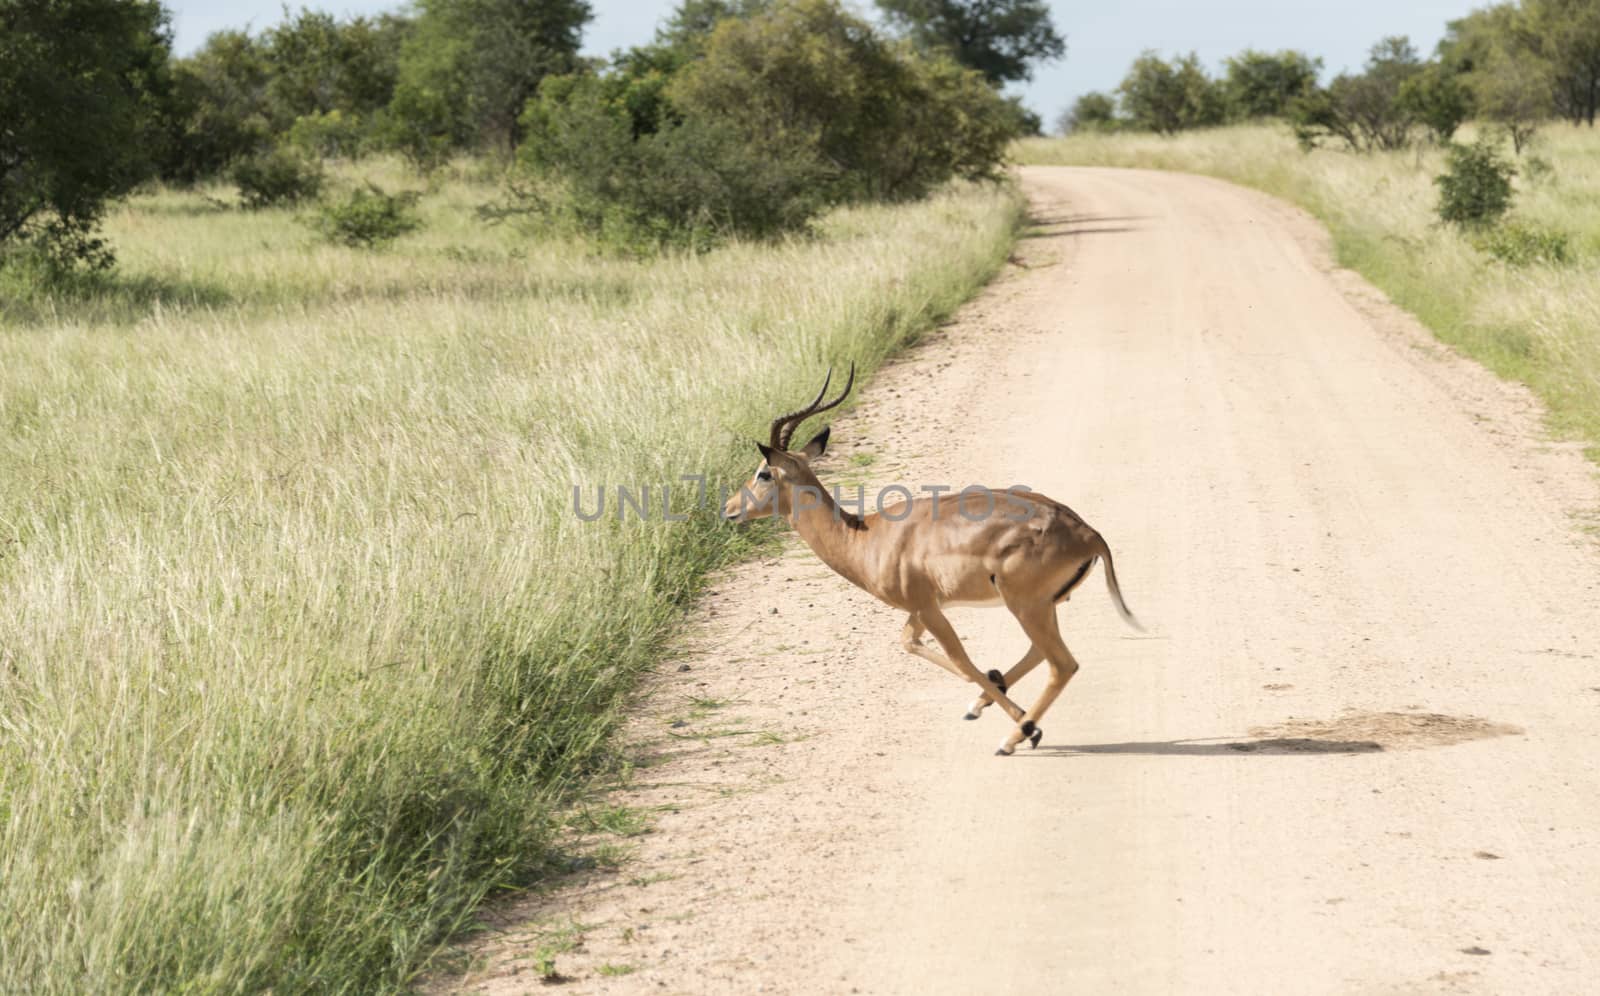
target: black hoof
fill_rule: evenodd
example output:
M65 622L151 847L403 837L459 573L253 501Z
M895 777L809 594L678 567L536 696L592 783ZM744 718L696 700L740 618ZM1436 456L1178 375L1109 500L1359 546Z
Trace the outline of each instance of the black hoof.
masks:
M1005 682L1003 674L997 670L991 669L987 674L988 680L1003 694L1007 691L1008 687Z
M971 721L976 720L980 718L978 714L969 711L962 717L964 720Z
M998 749L994 752L996 756L1010 756L1010 752L1003 749Z
M1030 743L1030 749L1036 749L1042 738L1042 729L1038 729L1036 728L1032 735L1028 738Z

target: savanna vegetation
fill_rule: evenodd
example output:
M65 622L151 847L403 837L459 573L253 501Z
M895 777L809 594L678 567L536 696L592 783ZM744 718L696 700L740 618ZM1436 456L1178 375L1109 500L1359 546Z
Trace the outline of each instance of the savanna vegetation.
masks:
M703 475L712 491L749 468L751 435L829 363L871 367L970 295L1006 259L1021 212L1017 194L998 180L1007 144L1031 123L997 85L1060 49L1041 7L1023 1L970 52L948 43L961 3L901 11L890 35L829 0L687 0L649 44L599 61L579 57L583 1L423 0L404 14L342 19L303 9L261 32L223 31L183 58L173 54L165 9L151 0L0 0L0 668L0 992L368 992L403 988L487 894L568 865L567 830L583 820L584 787L627 764L611 739L636 677L650 667L706 571L762 542L761 533L726 530L680 475ZM650 518L575 515L575 485L592 513L596 489L651 487Z

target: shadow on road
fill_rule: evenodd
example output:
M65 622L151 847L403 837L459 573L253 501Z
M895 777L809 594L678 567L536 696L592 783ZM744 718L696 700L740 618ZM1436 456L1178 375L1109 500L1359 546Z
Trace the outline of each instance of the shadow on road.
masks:
M1029 754L1065 757L1098 754L1123 755L1232 756L1243 754L1300 755L1311 754L1353 754L1381 752L1384 748L1377 741L1307 738L1268 738L1254 740L1232 741L1216 739L1182 740L1073 745L1042 745L1035 751L1020 751L1018 755Z
M1123 216L1080 214L1061 215L1031 215L1027 221L1028 229L1023 236L1024 239L1039 239L1071 237L1081 235L1125 233L1139 230L1138 226L1129 223L1147 220L1146 216Z

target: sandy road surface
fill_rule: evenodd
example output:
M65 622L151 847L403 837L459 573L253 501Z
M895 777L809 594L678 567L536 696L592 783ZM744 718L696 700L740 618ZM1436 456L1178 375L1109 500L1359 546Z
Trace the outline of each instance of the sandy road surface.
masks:
M1037 169L1024 174L1041 224L1013 267L944 334L874 382L857 413L839 423L824 480L1033 486L1070 504L1110 540L1128 600L1152 631L1140 637L1117 619L1098 572L1062 611L1063 631L1084 667L1046 721L1043 747L996 759L1004 718L959 722L969 690L895 645L901 618L827 572L802 548L731 573L704 604L683 671L666 668L636 729L655 759L623 801L660 808L632 863L504 910L446 990L542 991L529 966L543 944L572 993L1595 992L1600 969L1600 562L1582 519L1599 508L1591 470L1569 448L1543 442L1527 396L1440 350L1360 281L1329 266L1321 232L1292 208L1217 181L1152 172ZM1026 643L1003 610L956 610L952 616L980 666L1009 666ZM1031 701L1043 669L1019 690Z

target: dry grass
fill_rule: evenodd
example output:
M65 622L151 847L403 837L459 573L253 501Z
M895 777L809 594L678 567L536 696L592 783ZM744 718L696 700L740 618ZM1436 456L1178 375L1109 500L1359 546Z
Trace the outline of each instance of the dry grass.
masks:
M1555 431L1589 441L1591 455L1600 460L1600 131L1561 125L1547 126L1530 154L1552 167L1547 173L1524 155L1512 218L1521 223L1569 234L1575 257L1568 265L1508 266L1480 252L1466 236L1437 222L1435 176L1443 170L1443 152L1435 148L1366 156L1331 149L1302 154L1285 126L1255 125L1188 133L1170 139L1149 135L1113 135L1031 140L1018 145L1017 158L1028 163L1144 167L1208 174L1255 187L1301 204L1331 228L1340 258L1426 322L1441 337L1505 376L1528 383L1548 404Z
M373 990L400 987L486 892L548 868L563 806L576 786L614 762L606 742L627 692L709 567L737 556L753 541L700 509L688 522L581 522L572 514L572 486L658 485L703 471L715 485L749 469L761 419L811 386L829 362L873 364L961 302L1005 260L1020 210L1014 191L966 188L915 206L838 212L815 239L634 262L480 223L471 210L495 192L465 169L423 199L427 228L379 254L323 245L291 211L241 213L210 202L225 192L160 193L131 200L109 220L121 275L61 297L25 289L0 303L0 910L0 992ZM391 189L405 177L381 165Z

